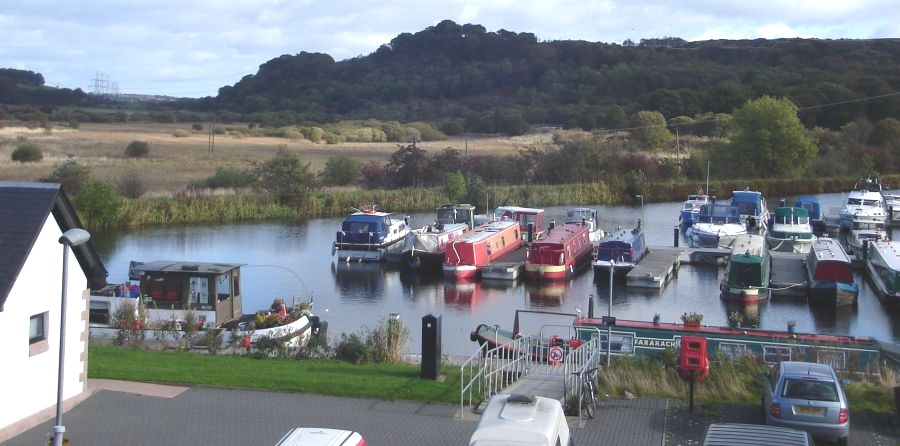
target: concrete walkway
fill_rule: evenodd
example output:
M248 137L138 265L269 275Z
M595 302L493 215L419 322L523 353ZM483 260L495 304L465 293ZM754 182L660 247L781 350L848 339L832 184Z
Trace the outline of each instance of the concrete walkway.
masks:
M333 397L248 390L193 387L189 388L108 381L88 380L94 394L64 415L63 422L71 445L180 445L184 444L273 445L292 427L303 426L327 427L355 430L361 433L370 445L465 445L476 427L477 421L455 417L459 407L455 405ZM580 445L663 445L667 403L666 399L648 398L631 400L605 400L597 412L597 418L572 431L574 442ZM53 420L48 421L4 443L10 446L46 444Z

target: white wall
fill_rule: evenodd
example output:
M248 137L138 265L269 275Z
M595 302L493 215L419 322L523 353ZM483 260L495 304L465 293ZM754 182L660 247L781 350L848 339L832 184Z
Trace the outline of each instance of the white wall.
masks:
M3 329L3 341L0 345L0 359L3 365L3 378L0 382L0 390L4 403L0 405L0 434L12 430L40 412L45 411L40 421L46 421L46 413L55 414L58 370L61 290L62 286L62 261L63 245L57 242L62 232L51 215L45 222L38 238L16 281L0 315L0 325ZM81 395L86 389L87 310L88 304L87 279L70 249L68 265L67 308L63 396L65 400ZM48 350L29 357L29 316L49 311L47 327Z

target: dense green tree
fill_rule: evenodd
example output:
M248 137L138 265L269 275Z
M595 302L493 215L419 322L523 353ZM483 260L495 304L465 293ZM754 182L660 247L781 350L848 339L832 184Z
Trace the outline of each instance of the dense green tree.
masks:
M264 162L250 162L260 186L267 191L280 203L290 206L299 207L307 203L310 194L314 188L313 175L309 170L309 162L304 163L298 155L289 151L286 145L281 145L272 159Z
M121 198L112 185L101 181L89 180L84 185L81 191L73 200L73 205L76 209L81 220L88 228L109 228L117 225L117 219Z
M876 123L868 137L867 142L871 145L881 147L895 148L900 149L900 120L889 118L884 118Z
M393 154L384 169L386 178L390 180L392 186L400 188L405 187L420 187L429 183L428 162L425 150L418 147L414 142L405 146L399 146L398 150Z
M661 113L654 111L639 111L635 116L632 123L633 128L632 133L639 142L642 148L653 150L668 147L674 140L674 135L669 131L665 117Z
M343 186L353 184L360 180L362 173L362 163L346 156L337 155L329 157L323 170L319 175L323 184L329 186Z
M797 107L788 99L778 99L765 96L758 99L749 101L734 112L734 122L737 132L727 147L728 157L733 164L728 166L729 172L734 172L745 177L786 177L801 174L816 157L817 149L807 134L797 115Z
M444 175L444 189L450 202L457 203L461 202L467 197L467 190L465 177L463 176L461 172L449 172Z
M82 188L90 178L91 172L89 167L78 164L74 158L69 158L63 163L57 166L51 174L40 179L41 182L59 183L66 194L70 197L75 197L81 192Z

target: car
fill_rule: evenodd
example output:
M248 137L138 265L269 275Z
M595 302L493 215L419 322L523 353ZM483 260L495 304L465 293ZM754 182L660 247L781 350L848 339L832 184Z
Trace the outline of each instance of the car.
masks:
M275 446L366 446L366 442L360 434L354 431L324 428L299 427L289 430Z
M839 445L846 445L849 439L850 427L850 416L847 397L842 387L842 383L830 365L810 362L784 361L774 365L767 375L763 386L762 407L766 424L806 431L816 438L835 438Z
M769 446L814 446L815 444L810 434L804 431L774 426L768 426L753 424L729 423L714 423L709 425L702 446L764 445Z

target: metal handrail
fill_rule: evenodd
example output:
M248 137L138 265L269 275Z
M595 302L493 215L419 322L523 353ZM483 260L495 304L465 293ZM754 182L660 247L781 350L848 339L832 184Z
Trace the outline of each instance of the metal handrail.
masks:
M485 401L530 372L534 358L532 337L521 337L489 349L487 344L481 345L460 367L461 384L460 393L460 412L458 416L462 417L467 403L471 406L476 395Z

